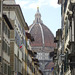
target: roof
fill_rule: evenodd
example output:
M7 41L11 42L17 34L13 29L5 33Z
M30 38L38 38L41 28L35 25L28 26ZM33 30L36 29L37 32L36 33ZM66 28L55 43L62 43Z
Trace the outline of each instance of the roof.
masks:
M31 25L30 28L30 32L32 36L33 36L35 41L31 43L31 46L34 47L35 45L35 47L39 46L43 46L44 45L46 47L54 47L55 46L54 41L54 37L51 31L43 24L34 24L36 25Z
M34 42L31 43L31 46L34 47L54 47L55 46L54 41L54 36L50 29L45 25L44 25L42 20L41 19L41 15L39 11L39 8L37 8L37 11L35 15L35 20L34 20L32 25L30 25L29 30L29 31L34 38Z
M24 28L27 30L29 30L28 24L26 22L23 15L20 5L16 4L10 5L12 4L3 4L3 8L4 10L2 11L8 11L6 9L10 8L10 11L13 10L17 12L17 14L23 26L24 24ZM11 8L12 8L12 9L11 10ZM17 10L15 10L15 9L16 9ZM18 14L18 12L19 12L19 13Z

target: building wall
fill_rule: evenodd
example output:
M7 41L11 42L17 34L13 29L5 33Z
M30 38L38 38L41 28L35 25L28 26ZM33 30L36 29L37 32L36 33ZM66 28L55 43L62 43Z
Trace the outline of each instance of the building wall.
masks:
M0 48L1 56L0 54L1 59L0 62L3 64L0 64L0 66L2 70L1 69L0 73L3 73L5 75L5 74L8 75L10 71L9 72L10 66L10 28L9 28L7 23L5 19L3 19L2 24L2 30L1 34L2 34L0 37L1 38L2 38L0 41ZM3 56L3 60L2 58ZM0 28L0 30L1 30L1 29ZM2 67L3 67L3 68L2 69ZM6 70L5 71L5 69L6 69Z
M11 60L12 62L11 62L11 65L13 68L12 68L12 71L14 71L14 73L11 74L13 75L19 72L22 73L22 69L26 68L24 67L25 66L25 63L24 62L25 62L25 60L21 60L25 58L25 56L23 56L25 54L25 30L21 22L20 22L20 19L18 18L18 15L17 16L15 10L13 11L12 10L8 11L10 9L4 10L4 12L11 20L14 20L14 24L13 23L14 31L13 31L13 38L14 39L13 42L10 43L13 43L11 44L12 47L12 44L13 44L14 46L13 46L13 50L11 50L13 52L11 53ZM19 48L22 45L22 48ZM12 14L14 14L12 15ZM23 50L23 52L22 51ZM24 52L24 53L23 52ZM13 56L13 57L12 57ZM22 63L23 62L23 63Z
M74 65L73 63L75 60L72 60L73 57L75 57L73 54L74 54L74 48L75 50L74 45L75 47L74 41L75 43L74 38L74 33L75 35L74 30L75 30L74 25L74 15L73 17L75 10L74 12L75 1L73 0L73 3L72 0L61 0L63 1L59 0L58 1L58 3L61 4L61 17L62 19L61 20L62 24L61 22L61 27L62 33L60 34L58 32L59 35L57 35L57 32L56 35L56 37L59 37L58 40L55 40L58 42L56 42L58 46L57 49L57 54L55 54L56 58L54 58L55 63L57 66L56 67L56 71L57 75L59 74L60 75L74 75L74 71L73 73L74 69L73 71L74 67L75 63ZM61 45L60 52L59 49L59 45ZM61 37L58 36L60 36L61 35ZM59 40L60 39L62 40Z
M4 19L3 20L4 22L2 26L5 25L3 28L5 28L4 31L5 32L2 32L3 37L2 39L0 39L0 53L1 53L1 43L2 45L3 52L2 58L3 56L2 66L0 62L0 73L2 72L2 68L3 70L4 75L18 75L16 74L20 75L18 74L23 75L27 75L27 74L31 75L35 75L33 70L36 69L36 73L37 71L36 75L39 75L37 74L41 75L39 72L39 70L37 66L35 66L33 60L32 62L32 57L28 54L27 47L29 47L31 49L30 45L28 41L28 37L27 39L25 32L25 29L29 29L28 28L26 24L26 22L24 22L24 19L20 8L18 8L20 7L15 5L15 6L12 5L12 7L10 2L8 2L4 1L4 3L8 4L9 3L10 5L3 6L3 14L5 14L10 22L13 28L11 31L11 28L10 30L8 26ZM31 64L30 68L28 64L28 63L32 63ZM0 31L1 29L1 24L0 25ZM11 3L13 4L14 2ZM7 28L4 27L6 27L7 25ZM22 46L21 48L19 47ZM1 22L1 18L0 21ZM1 38L1 35L0 36L0 37ZM0 55L1 57L1 54ZM29 62L28 61L29 59ZM1 34L1 32L0 33Z

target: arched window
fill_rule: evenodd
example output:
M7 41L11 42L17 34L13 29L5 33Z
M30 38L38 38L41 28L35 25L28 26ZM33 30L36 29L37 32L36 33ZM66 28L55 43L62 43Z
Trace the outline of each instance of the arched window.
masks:
M38 17L37 19L37 24L38 22Z

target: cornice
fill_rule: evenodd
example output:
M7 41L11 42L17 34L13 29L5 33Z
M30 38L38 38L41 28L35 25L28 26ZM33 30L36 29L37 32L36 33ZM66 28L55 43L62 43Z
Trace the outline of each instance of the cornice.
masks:
M11 5L5 5L4 3L3 7L4 11L15 11L17 16L19 19L20 23L24 26L25 30L28 30L29 28L24 18L20 5L15 5L17 4Z

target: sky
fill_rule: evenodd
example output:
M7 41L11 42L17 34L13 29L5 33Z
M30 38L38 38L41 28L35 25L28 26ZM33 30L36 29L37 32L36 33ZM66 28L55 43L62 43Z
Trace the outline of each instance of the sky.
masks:
M35 14L37 10L37 7L39 7L39 11L41 14L41 18L44 24L51 30L55 37L56 35L56 33L57 29L61 28L61 6L57 4L58 0L16 0L16 4L19 4L21 7L25 20L27 23L29 27L33 22L33 21L35 18Z

